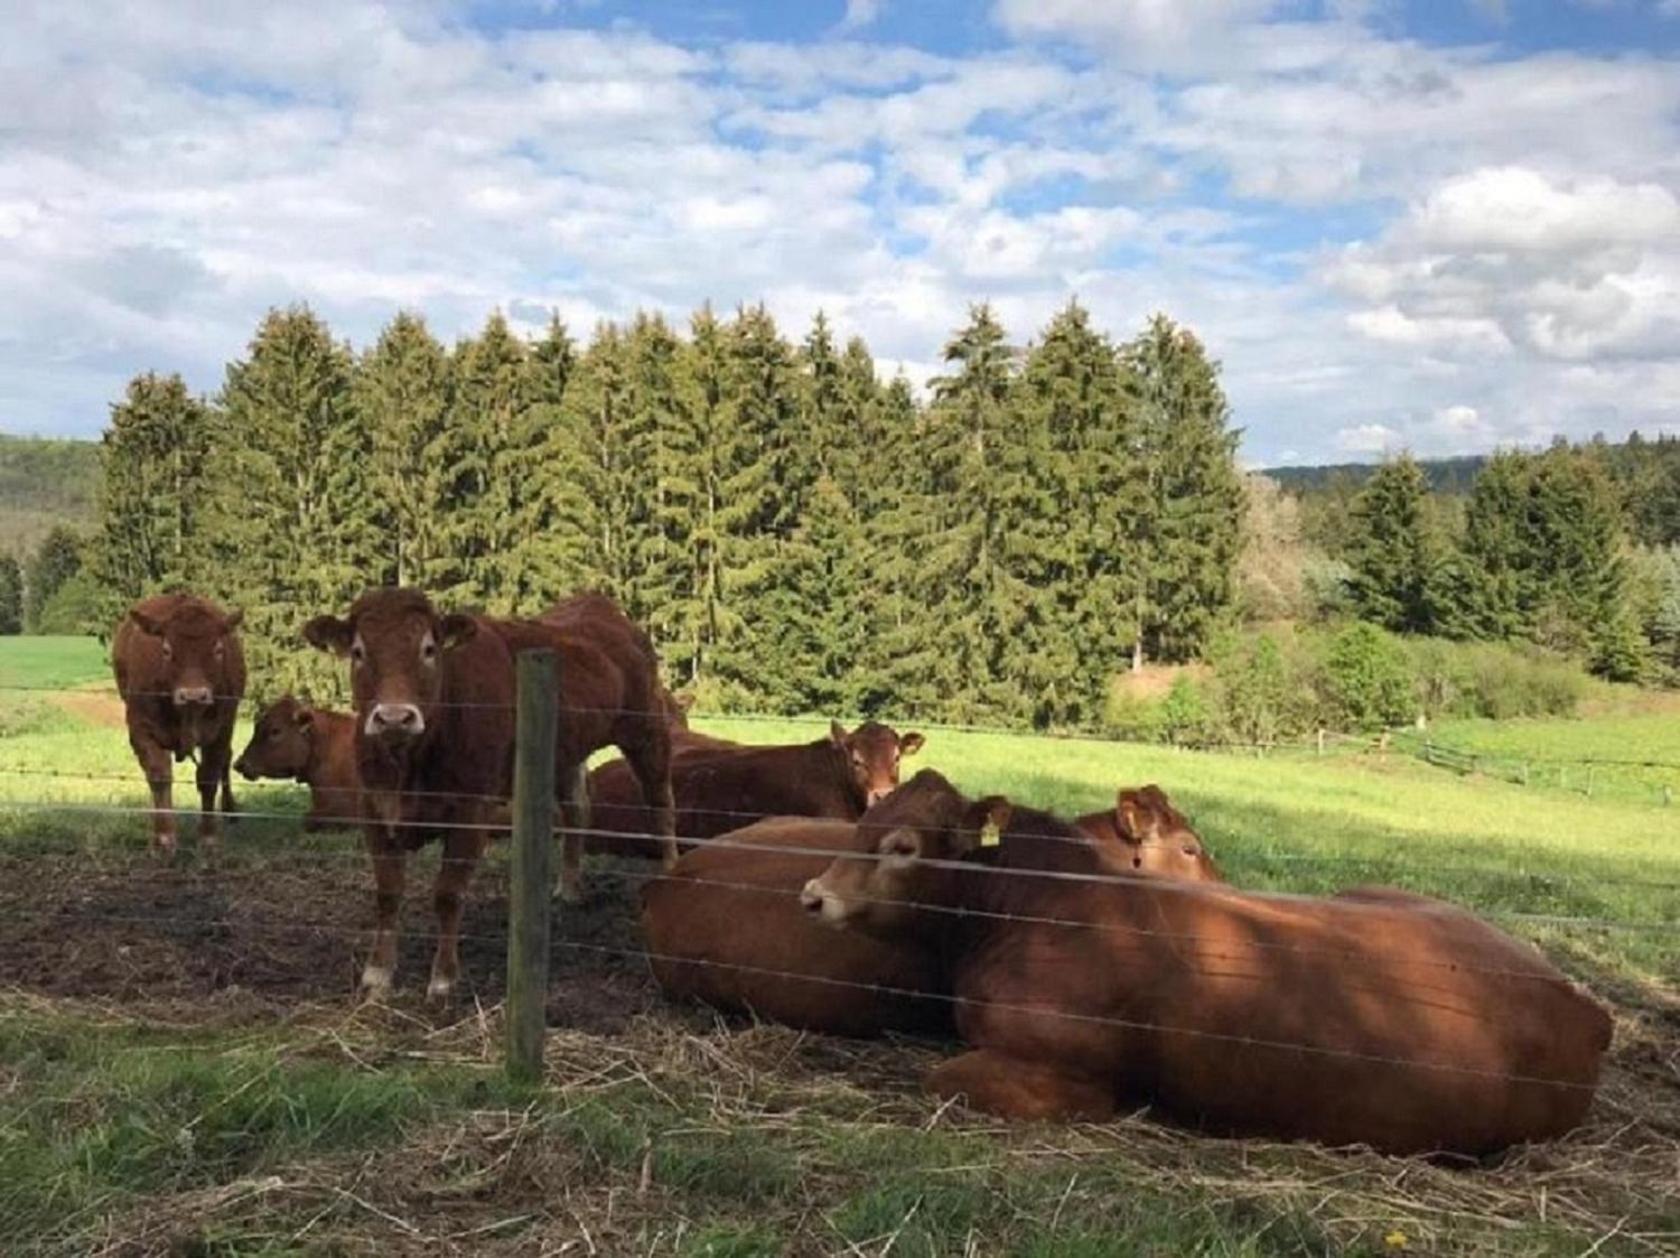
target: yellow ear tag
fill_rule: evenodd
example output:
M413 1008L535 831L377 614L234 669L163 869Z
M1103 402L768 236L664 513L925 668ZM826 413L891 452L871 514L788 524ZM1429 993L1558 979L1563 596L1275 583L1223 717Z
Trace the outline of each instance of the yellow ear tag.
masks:
M989 819L980 832L979 839L979 846L983 848L1000 846L1001 840L1000 828L995 820Z

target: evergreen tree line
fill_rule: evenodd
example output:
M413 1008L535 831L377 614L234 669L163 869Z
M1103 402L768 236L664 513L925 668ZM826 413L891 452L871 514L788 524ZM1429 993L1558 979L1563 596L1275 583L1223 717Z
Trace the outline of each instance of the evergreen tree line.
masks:
M1500 452L1485 460L1459 510L1430 495L1422 468L1407 455L1384 464L1352 499L1342 556L1350 567L1345 586L1351 609L1360 619L1403 633L1482 641L1528 641L1582 660L1595 672L1614 680L1641 681L1680 669L1680 552L1665 533L1664 459L1635 457L1616 467L1603 445L1576 447L1560 442L1543 453ZM1635 531L1658 539L1654 545L1634 545Z
M1013 347L990 308L978 305L944 349L945 371L921 400L902 377L883 382L862 340L841 341L821 314L797 345L757 306L723 319L702 308L681 333L656 314L601 325L583 346L557 317L533 340L518 336L498 313L474 336L445 347L416 314L400 314L359 354L305 307L271 311L214 398L193 397L177 376L140 375L114 407L101 447L100 523L87 560L105 629L134 597L181 586L243 608L256 688L337 697L338 672L300 645L297 627L317 610L342 608L367 585L417 584L447 607L527 614L574 590L602 589L650 630L672 685L694 687L707 708L870 713L1044 725L1096 725L1112 674L1132 664L1193 657L1232 608L1244 495L1218 369L1192 333L1161 316L1118 345L1071 303L1024 350Z

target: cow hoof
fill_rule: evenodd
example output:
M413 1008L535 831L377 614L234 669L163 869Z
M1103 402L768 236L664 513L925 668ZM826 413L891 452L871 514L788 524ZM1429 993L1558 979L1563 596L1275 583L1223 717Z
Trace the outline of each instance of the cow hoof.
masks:
M392 975L390 970L381 966L370 965L365 967L361 977L361 987L364 997L371 1002L382 1002L389 996L392 988Z
M164 860L173 860L177 851L177 843L173 835L163 838L155 839L152 845L152 850L155 855Z
M428 1000L437 1003L445 1002L451 998L454 986L454 980L433 976L428 984L427 993Z

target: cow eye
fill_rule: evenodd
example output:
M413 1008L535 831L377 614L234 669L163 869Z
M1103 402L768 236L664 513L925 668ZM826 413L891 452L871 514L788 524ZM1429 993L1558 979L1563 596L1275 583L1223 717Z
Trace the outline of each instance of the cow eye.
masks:
M1182 847L1182 853L1188 856L1196 856L1200 854L1196 846L1190 845L1186 845Z
M421 649L422 660L427 663L435 662L437 654L437 648L434 642L429 639L422 642Z
M162 644L162 653L165 660L171 660L173 657L173 648L166 639Z
M360 641L352 644L350 655L353 664L359 665L365 662L365 650Z
M225 657L225 646L222 642L218 641L213 648L213 655L218 661Z

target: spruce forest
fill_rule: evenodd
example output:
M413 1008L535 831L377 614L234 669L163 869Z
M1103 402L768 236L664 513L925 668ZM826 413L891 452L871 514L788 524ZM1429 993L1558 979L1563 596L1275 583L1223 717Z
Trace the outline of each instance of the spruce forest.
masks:
M304 307L270 311L214 398L193 397L178 377L138 376L115 406L102 445L98 529L83 543L55 529L33 562L55 565L42 579L0 576L35 596L23 619L40 627L42 595L57 590L54 627L104 630L140 595L183 586L244 609L256 696L296 690L336 700L341 673L300 643L300 623L376 584L417 584L447 606L525 615L582 588L606 591L651 631L671 685L692 689L705 710L885 714L896 718L1266 739L1288 728L1408 720L1422 676L1380 701L1346 699L1335 667L1378 672L1403 639L1514 642L1619 680L1672 681L1680 662L1680 441L1500 454L1477 465L1467 493L1437 493L1408 456L1359 481L1337 474L1294 496L1236 466L1237 431L1213 361L1193 332L1161 316L1119 341L1072 302L1023 347L983 305L943 347L944 370L920 397L903 377L884 381L861 339L841 340L820 312L797 344L758 306L723 317L703 308L680 330L655 314L599 326L584 345L557 319L528 339L494 313L478 334L446 347L416 314L401 313L359 353ZM1184 682L1149 721L1116 699L1116 679L1149 664L1205 661L1220 670L1212 721ZM1267 632L1278 625L1354 626L1379 636L1329 642L1298 678ZM1284 713L1326 670L1330 712Z

